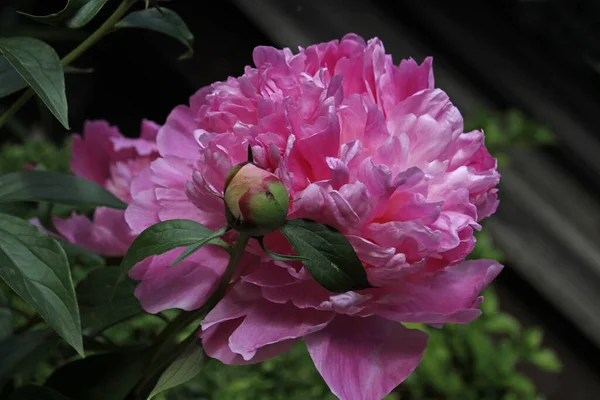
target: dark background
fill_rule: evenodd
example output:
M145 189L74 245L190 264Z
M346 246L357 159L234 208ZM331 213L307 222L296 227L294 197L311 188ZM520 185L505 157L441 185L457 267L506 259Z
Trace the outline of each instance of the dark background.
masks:
M559 379L536 381L543 393L555 393L554 398L592 399L600 388L599 378L600 334L600 205L600 146L598 122L600 109L600 1L503 0L489 1L418 1L364 0L296 1L256 0L206 1L179 0L163 3L180 14L196 37L194 58L180 62L177 57L186 51L178 42L156 33L130 29L112 33L74 63L77 68L95 68L92 74L72 74L66 78L72 130L80 131L84 119L107 119L127 135L136 136L142 117L162 123L175 105L187 102L188 96L204 85L243 73L243 67L252 63L251 54L255 45L296 46L339 38L352 31L367 37L379 36L397 61L412 56L419 62L427 55L433 55L437 86L444 88L466 116L480 108L501 109L517 108L551 128L558 138L558 146L512 153L515 162L503 173L501 208L488 227L509 261L497 284L503 306L526 324L541 324L546 332L546 343L557 350L564 362L566 373ZM11 8L42 14L60 9L64 1L0 1L0 30L9 30L17 23ZM32 100L17 116L26 129L37 128L58 141L67 134L47 113L41 115L39 106ZM67 31L50 36L38 28L21 32L35 35L51 43L62 55L74 47L86 34ZM119 3L110 0L104 10L85 30L91 32ZM0 136L1 141L12 140L10 130L4 129ZM0 106L9 106L16 96L0 101Z

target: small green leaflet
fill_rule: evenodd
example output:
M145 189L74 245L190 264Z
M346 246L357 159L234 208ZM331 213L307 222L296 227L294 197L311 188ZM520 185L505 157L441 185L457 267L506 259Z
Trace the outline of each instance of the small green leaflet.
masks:
M209 235L203 239L192 245L188 246L184 252L174 261L171 264L171 266L174 266L188 257L210 242L214 240L219 238L230 229L226 227L220 229Z
M127 252L121 263L121 274L125 274L137 263L150 256L162 254L179 247L194 245L212 236L216 233L201 224L194 221L181 219L175 219L161 222L151 226L142 232L134 241ZM226 244L219 239L214 244L222 246Z
M317 282L327 289L333 292L342 292L365 289L370 287L364 267L346 237L334 228L318 222L306 219L294 219L287 221L280 231L287 239L298 256L306 258L302 262Z
M160 377L155 387L147 399L149 399L162 392L187 382L197 376L203 368L205 361L205 355L199 339L195 337L178 357L173 361Z

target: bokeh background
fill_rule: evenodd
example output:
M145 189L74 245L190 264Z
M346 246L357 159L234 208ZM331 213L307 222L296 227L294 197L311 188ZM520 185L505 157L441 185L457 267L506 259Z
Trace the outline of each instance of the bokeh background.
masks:
M137 134L142 117L162 123L173 107L186 102L190 95L205 84L241 74L245 65L252 65L252 49L259 44L294 48L336 39L352 31L366 38L379 37L396 61L410 56L419 62L432 54L437 86L443 88L465 116L467 128L485 130L489 147L502 163L501 204L498 213L485 224L475 255L502 259L507 266L486 299L486 316L469 327L449 327L433 332L432 345L416 374L393 396L404 399L530 399L597 399L600 392L600 196L600 137L597 129L600 103L600 2L593 0L496 0L492 1L398 0L238 0L216 1L176 0L159 3L179 13L195 36L194 58L177 60L185 50L178 42L156 33L129 29L107 36L73 65L94 71L68 74L67 83L70 121L74 132L80 131L85 119L107 119L127 135ZM215 363L208 366L204 377L169 395L169 399L312 399L331 398L302 347L287 355L256 367L225 368ZM2 171L14 170L31 161L44 162L54 169L65 169L69 160L64 141L70 136L39 103L32 100L0 134ZM61 9L65 0L0 0L0 35L33 35L53 45L63 55L92 31L119 3L112 0L90 25L82 31L48 29L16 15L14 9L43 14ZM116 328L112 333L114 341L143 340L143 334ZM0 110L9 106L18 94L0 100ZM140 332L150 321L142 319L136 322Z

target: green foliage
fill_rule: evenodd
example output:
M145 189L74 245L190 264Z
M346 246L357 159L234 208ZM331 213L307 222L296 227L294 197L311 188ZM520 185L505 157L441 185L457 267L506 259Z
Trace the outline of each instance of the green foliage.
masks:
M37 137L33 137L22 144L7 143L2 145L0 149L0 173L4 173L20 171L30 164L38 165L43 168L51 171L60 172L69 172L69 165L71 156L69 139L59 146L46 139Z
M25 37L15 37L11 38L0 38L0 51L11 65L35 92L53 114L65 128L69 130L68 115L68 110L65 87L63 67L57 54L51 46L37 39Z
M302 262L316 281L324 287L333 292L345 292L349 290L364 289L370 287L367 278L365 270L348 239L338 231L333 228L321 223L305 219L292 219L287 221L279 230L287 239L294 250L300 257L304 257Z
M485 134L486 146L490 152L497 158L500 167L505 166L509 161L506 151L515 147L529 147L551 145L556 142L556 138L548 128L542 124L526 116L523 112L516 110L509 110L505 112L481 109L469 118L465 119L465 131L469 131L478 129L483 130Z

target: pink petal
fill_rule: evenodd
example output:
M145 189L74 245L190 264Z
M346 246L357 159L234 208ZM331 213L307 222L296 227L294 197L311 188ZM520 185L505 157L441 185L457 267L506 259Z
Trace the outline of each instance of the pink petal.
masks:
M110 139L122 137L117 128L111 126L105 121L87 121L84 125L84 130L83 138L78 135L73 135L71 169L74 174L80 177L91 180L101 185L110 177L110 163L114 155L113 145Z
M246 360L252 359L259 348L282 341L299 338L322 329L332 320L334 313L318 311L313 309L300 309L288 304L276 304L265 301L257 303L248 314L240 325L232 334L229 339L229 346L232 351L241 355Z
M145 311L153 314L169 309L177 308L189 311L197 309L203 305L217 286L228 262L228 254L225 250L215 246L206 246L173 267L168 266L184 251L183 247L152 258L135 266L130 272L130 276L135 279L142 279L135 291L135 295L140 301Z
M409 284L398 288L399 294L396 304L381 304L381 311L376 312L383 317L403 322L415 322L433 324L449 322L458 323L467 323L478 317L482 313L475 308L478 304L479 294L500 272L503 267L499 263L489 260L471 260L451 267L447 270L438 272L434 277L421 283Z
M306 344L316 367L333 393L342 400L380 400L388 394L411 374L420 362L427 343L427 334L418 330L409 330L399 324L374 316L366 318L338 316L324 329L305 337Z
M226 321L211 327L205 330L200 334L202 341L203 347L207 355L229 365L236 365L255 364L274 357L291 349L300 339L294 339L286 340L259 348L251 359L246 360L239 354L233 352L229 346L229 338L242 322L242 318Z
M132 242L134 238L125 220L123 211L102 207L96 209L93 222L84 216L73 214L70 218L66 219L54 218L53 221L59 233L70 242L89 250L103 255L112 257L123 256Z
M195 159L199 157L199 147L193 136L193 132L196 127L194 120L195 117L190 109L185 106L178 106L170 113L164 126L159 131L157 137L157 143L161 156L174 156L191 159Z

